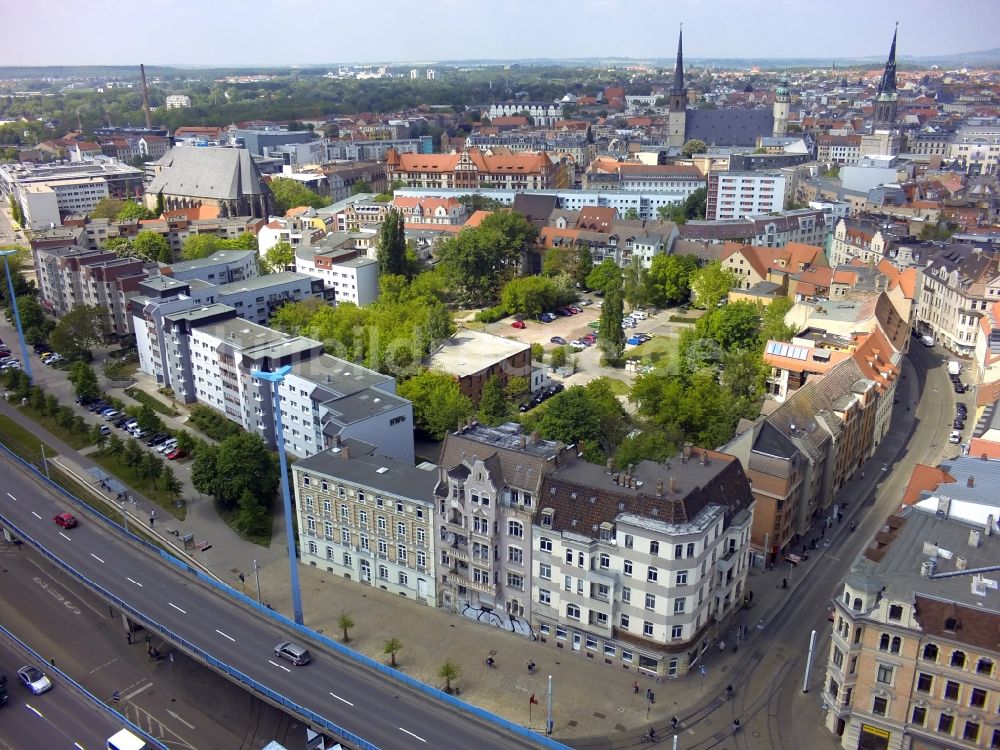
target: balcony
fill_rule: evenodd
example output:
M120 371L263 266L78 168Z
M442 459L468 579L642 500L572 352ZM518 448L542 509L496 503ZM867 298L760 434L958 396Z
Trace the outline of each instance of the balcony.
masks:
M468 568L451 568L447 575L450 582L456 583L478 591L491 594L494 593L494 586L490 583L484 583L475 581L468 573Z

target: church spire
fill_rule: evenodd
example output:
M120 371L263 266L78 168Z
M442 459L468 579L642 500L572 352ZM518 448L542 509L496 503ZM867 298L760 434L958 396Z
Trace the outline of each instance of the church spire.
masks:
M877 92L879 94L896 94L896 44L898 29L898 21L897 27L894 31L893 37L889 54Z
M681 95L686 92L684 88L683 46L683 29L681 24L679 35L678 46L675 67L672 94L677 95Z

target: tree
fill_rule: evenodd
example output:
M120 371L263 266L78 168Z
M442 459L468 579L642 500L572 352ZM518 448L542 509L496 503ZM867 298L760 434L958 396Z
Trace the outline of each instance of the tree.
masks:
M234 510L246 491L258 504L269 510L279 481L279 473L276 459L259 435L242 432L224 439L218 446L213 459L215 474L213 496L224 509ZM195 458L196 465L201 456L201 451ZM195 470L192 466L192 482L195 476Z
M263 272L267 274L282 272L295 267L295 254L293 246L287 242L279 242L267 250L261 259L260 263Z
M72 309L60 318L49 338L52 347L64 357L71 360L80 359L89 359L91 347L101 343L107 335L108 327L105 310L98 306L81 306Z
M593 257L590 249L588 245L581 243L576 246L576 260L573 271L573 278L577 288L583 288L587 286L587 280L590 273L594 267Z
M115 220L121 222L131 220L143 220L156 218L152 212L136 201L129 200L125 202L115 216Z
M629 220L634 221L640 218L637 210L633 207L626 210L624 217L625 220Z
M398 388L399 394L413 402L414 419L417 427L421 429L437 440L443 439L446 434L471 415L473 407L471 400L461 393L458 384L452 376L438 371L427 370L401 383Z
M103 453L108 437L102 430L103 425L95 423L91 429L91 438L96 445L99 453Z
M125 202L123 200L111 197L107 197L100 200L89 214L90 218L96 219L100 218L114 220L124 207Z
M320 208L327 205L328 201L306 187L296 180L284 178L276 178L271 181L270 186L278 212L283 215L293 208L305 206L316 208Z
M248 536L256 536L269 533L271 520L269 506L265 506L254 494L249 488L243 490L236 505L236 512L233 518L233 525L239 531Z
M397 666L396 661L396 654L402 647L401 641L395 637L391 637L383 643L383 653L390 655L391 665L394 669Z
M536 318L545 311L551 309L556 301L556 290L553 281L549 278L542 276L525 276L511 279L502 289L500 297L501 306L510 314L521 314Z
M338 619L338 627L342 630L343 636L343 640L346 644L349 640L349 629L355 627L355 623L351 616L346 613L342 613Z
M738 349L723 354L720 376L721 385L728 390L733 397L747 401L756 401L762 394L765 386L768 369L758 351L749 349Z
M646 303L649 296L646 280L646 270L642 267L640 256L634 256L625 270L622 290L624 299L631 309L642 308Z
M77 361L72 364L68 376L68 380L73 386L77 397L83 399L93 399L98 397L101 392L97 376L95 372L91 366L85 362Z
M15 197L12 192L9 196L8 201L11 217L16 224L23 227L25 222L25 217L20 202Z
M197 234L190 236L185 240L182 251L182 256L184 260L195 260L208 257L221 249L220 239L217 236L209 234Z
M137 424L142 431L149 432L155 432L159 431L164 427L161 419L153 409L147 404L142 404L139 409L137 415Z
M707 145L704 141L697 139L690 139L685 142L681 148L681 154L685 157L689 158L695 154L704 153L707 151Z
M609 289L602 307L600 315L597 345L601 349L604 359L610 363L619 361L624 353L626 338L622 327L623 315L623 303L620 285Z
M176 498L180 496L183 490L183 484L176 476L171 466L164 466L161 472L158 480L158 484L161 490L171 497Z
M531 360L535 362L542 362L544 355L544 346L539 342L535 342L530 345Z
M157 262L170 263L173 258L172 250L166 238L160 234L149 230L145 230L138 233L131 243L131 252L133 256L149 262Z
M612 259L606 259L599 264L593 267L586 279L586 287L605 293L613 287L620 287L622 280L622 271Z
M393 275L407 276L406 243L403 214L395 209L390 209L386 217L381 224L376 240L376 257L378 262L380 276Z
M530 391L530 382L527 377L519 376L514 376L507 379L506 396L509 401L516 401L525 395ZM534 360L541 361L540 355L537 359L533 357Z
M132 243L129 238L120 236L110 238L103 242L102 249L115 253L119 257L128 257L132 255Z
M506 400L502 381L498 375L492 375L483 386L479 404L479 420L485 424L494 426L506 421L508 414L508 404Z
M138 469L142 464L147 453L138 442L135 438L129 438L126 442L122 455L122 462L127 466Z
M19 315L26 339L28 339L27 332L32 329L38 329L45 337L55 324L47 318L44 309L34 296L22 295L15 298ZM5 312L7 321L13 323L13 314L9 305ZM8 290L4 287L5 297ZM33 343L29 338L29 344ZM44 336L41 340L45 340Z
M567 247L554 247L545 250L542 260L542 274L546 276L554 276L560 273L570 273L574 272L576 262L576 258L572 249Z
M765 308L761 327L760 338L762 343L772 340L779 341L789 341L796 333L796 327L785 325L785 315L790 311L794 304L789 297L780 297L775 299Z
M655 255L652 260L650 268L647 272L646 282L651 302L658 307L665 307L689 300L690 295L690 288L689 284L691 275L698 267L697 259L690 255Z
M207 443L204 448L200 449L195 456L191 468L191 479L194 489L200 493L215 497L217 489L217 463L219 447ZM178 437L178 446L181 441Z
M562 441L567 444L579 445L583 441L591 440L598 434L600 423L599 411L589 398L585 389L580 386L573 386L551 398L539 411L539 415L533 419L533 427L545 438Z
M699 332L703 332L719 343L723 350L728 351L739 349L755 349L759 347L759 333L761 325L760 309L756 303L742 301L730 303L720 308L714 308L698 321Z
M707 188L703 187L692 192L684 201L684 217L687 219L704 219L706 214Z
M550 364L554 367L559 368L564 366L567 361L567 349L563 346L559 346L552 350L550 357Z
M732 271L725 269L719 261L714 261L691 274L690 285L694 303L699 307L710 309L716 307L719 302L727 297L729 292L737 283L737 277Z
M451 681L457 679L461 673L461 669L459 665L449 660L439 667L437 674L438 677L445 680L445 692L449 694L452 692Z

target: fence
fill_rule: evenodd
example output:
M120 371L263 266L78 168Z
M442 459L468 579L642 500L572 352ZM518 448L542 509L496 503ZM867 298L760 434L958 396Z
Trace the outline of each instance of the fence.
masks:
M123 528L120 524L77 498L69 491L48 479L33 465L14 454L5 446L0 445L0 451L24 466L40 480L47 483L85 511L98 517L123 537L141 545L161 558L165 563L193 576L225 596L235 599L278 624L388 678L446 704L463 713L493 725L548 750L571 750L567 746L521 725L468 703L392 668L287 618ZM355 745L361 750L379 750L376 746L312 711L294 702L212 656L207 652L161 625L67 564L26 535L8 519L0 513L0 522L73 577L99 594L134 619L200 658L207 664L271 700L303 716L310 722Z

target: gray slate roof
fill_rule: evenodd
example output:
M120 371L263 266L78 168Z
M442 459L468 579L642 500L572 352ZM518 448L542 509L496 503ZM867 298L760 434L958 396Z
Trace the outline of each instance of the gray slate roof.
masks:
M735 109L695 110L689 109L686 113L685 133L687 139L700 139L708 145L754 146L759 135L771 136L773 132L773 112L769 109Z
M160 170L145 192L152 194L178 195L221 200L235 200L245 196L264 194L270 192L247 149L227 148L180 147L169 150L154 166Z

